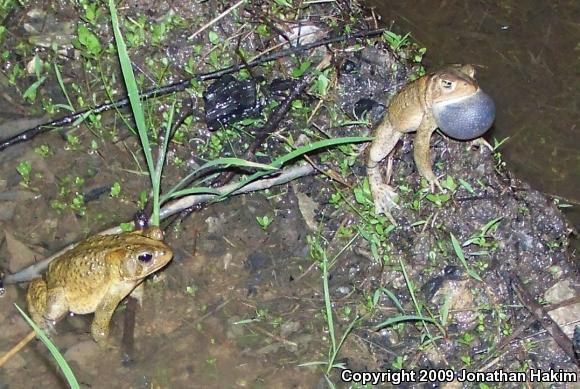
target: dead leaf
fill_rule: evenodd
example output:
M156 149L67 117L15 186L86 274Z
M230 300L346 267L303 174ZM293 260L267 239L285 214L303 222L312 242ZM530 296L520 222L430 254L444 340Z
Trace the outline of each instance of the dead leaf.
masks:
M298 202L299 209L308 227L312 230L316 230L318 226L316 219L316 214L315 212L319 205L304 193L298 192L297 191L296 195Z

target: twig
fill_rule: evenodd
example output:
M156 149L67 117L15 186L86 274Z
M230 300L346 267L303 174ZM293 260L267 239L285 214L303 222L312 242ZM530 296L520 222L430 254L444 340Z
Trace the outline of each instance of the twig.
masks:
M270 178L266 178L254 181L230 193L238 184L237 182L218 188L219 194L202 194L185 196L169 203L160 210L160 219L163 220L176 213L195 205L209 202L219 197L223 194L238 195L263 190L274 186L281 185L298 178L313 174L316 170L313 166L307 164L299 166L296 166L283 170L277 175ZM24 282L40 277L42 272L47 268L49 263L56 258L75 247L78 243L66 247L55 254L16 273L7 275L4 279L4 284L10 284ZM104 235L117 234L121 232L120 227L112 227L99 233L99 235Z
M294 342L288 340L276 335L257 325L252 326L252 328L256 331L261 333L271 338L272 339L277 341L287 346L296 347L298 347L298 344Z
M241 4L245 2L245 0L240 0L240 1L207 23L200 28L190 36L189 35L188 40L191 40L196 36L212 25L226 16L241 5Z
M1 357L0 358L0 367L2 367L11 357L17 353L24 347L33 339L34 339L35 335L34 331L30 331L24 338L22 338L20 342L14 346L5 354Z
M159 97L184 90L191 85L191 81L203 81L217 79L225 75L234 73L246 68L256 66L287 56L322 46L351 39L375 36L380 34L387 29L380 29L359 31L355 33L329 38L279 51L266 56L262 56L245 64L235 65L217 71L196 75L188 79L168 85L147 90L140 94L141 100L146 100L150 98ZM89 113L98 114L112 109L126 106L129 102L126 96L112 102L102 104L93 108L85 109L49 122L36 126L10 138L4 140L0 140L0 151L2 151L10 146L30 140L38 135L56 128L70 125Z
M552 337L557 344L576 365L580 366L580 362L576 356L574 351L572 342L566 335L559 326L549 315L546 309L537 302L524 287L520 279L515 273L510 273L511 285L524 305L541 325Z

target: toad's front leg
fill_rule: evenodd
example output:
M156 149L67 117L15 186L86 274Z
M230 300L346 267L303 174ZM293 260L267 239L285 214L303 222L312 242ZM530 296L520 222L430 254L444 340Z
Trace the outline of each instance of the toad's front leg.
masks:
M108 339L109 333L110 322L115 310L125 296L131 292L131 289L123 288L124 290L120 293L112 293L104 298L95 310L95 315L91 327L91 334L94 340L102 347L106 347L110 348L111 344Z
M434 173L432 169L430 146L430 142L431 136L437 126L433 118L429 113L423 117L420 125L417 129L417 133L414 140L414 158L419 174L428 181L431 192L435 192L435 185L439 190L443 191L443 189Z

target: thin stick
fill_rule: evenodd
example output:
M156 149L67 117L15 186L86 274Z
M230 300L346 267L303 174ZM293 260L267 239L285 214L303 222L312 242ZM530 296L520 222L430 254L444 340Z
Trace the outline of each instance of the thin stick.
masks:
M214 24L221 19L226 16L243 3L246 1L244 0L240 0L240 1L210 21L204 25L190 36L187 40L191 40L196 36L212 25Z
M229 192L239 184L237 182L218 188L219 194L208 194L188 195L170 202L161 209L160 214L160 220L163 220L174 214L196 205L206 203L217 198L221 195L225 194L236 195L263 190L277 185L281 185L298 178L313 174L316 170L313 166L306 164L307 165L295 166L281 171L281 173L273 177L257 180L231 193ZM14 274L9 274L2 280L4 284L9 284L27 282L35 278L40 277L42 273L48 266L50 262L75 247L78 243L66 247L55 254L28 267ZM121 232L120 227L113 227L97 233L100 235L106 235L117 234Z
M570 359L574 363L578 366L580 366L580 361L575 354L572 342L555 321L549 315L546 309L538 303L525 287L524 288L522 281L513 271L510 275L511 287L513 288L525 307L540 324L550 335L556 343L561 349Z
M387 29L384 28L380 29L359 31L351 34L328 38L307 44L281 50L265 56L262 56L245 64L231 66L217 71L196 75L188 79L160 87L149 89L140 94L140 100L146 100L152 98L161 97L173 93L185 90L194 80L203 81L217 79L225 75L234 73L246 68L260 65L284 57L312 49L318 47L351 39L375 36L382 33ZM0 151L16 144L28 141L41 134L49 131L55 128L64 127L72 124L91 113L96 115L109 110L126 106L129 102L126 96L112 102L102 104L92 108L88 108L39 125L14 136L9 138L0 140Z
M32 331L26 335L22 340L10 349L6 354L1 357L0 358L0 367L1 367L14 355L18 352L24 347L33 339L34 339L35 335L34 331Z

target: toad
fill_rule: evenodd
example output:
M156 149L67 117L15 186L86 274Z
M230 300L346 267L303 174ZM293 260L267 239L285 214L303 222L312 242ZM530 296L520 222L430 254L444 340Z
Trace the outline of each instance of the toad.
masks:
M109 329L109 323L118 304L129 294L139 294L139 290L134 290L146 277L163 267L170 261L173 255L172 249L163 242L163 233L157 226L140 231L123 233L115 235L98 235L90 237L51 262L44 277L35 279L30 283L27 295L28 309L34 321L45 330L53 330L54 323L68 312L79 314L95 313L91 328L92 337L101 345L106 345Z
M495 106L492 99L480 89L475 77L475 68L471 65L450 65L441 70L425 75L403 87L391 100L384 118L374 131L374 139L368 152L366 166L376 213L384 213L393 221L389 210L397 206L395 190L384 181L380 173L379 163L391 153L403 133L417 131L414 142L414 158L419 174L426 179L432 192L437 188L443 190L431 167L430 146L431 135L438 128L446 135L462 140L472 139L480 136L490 128L495 118Z

